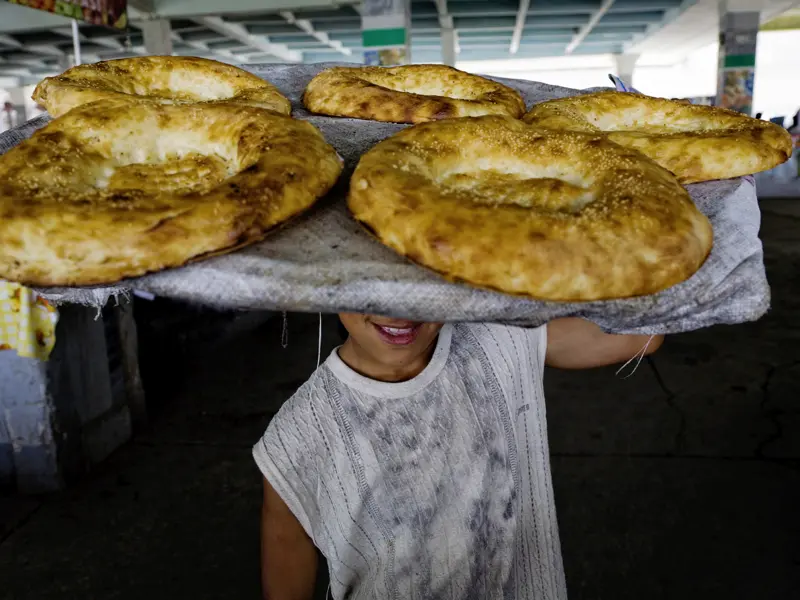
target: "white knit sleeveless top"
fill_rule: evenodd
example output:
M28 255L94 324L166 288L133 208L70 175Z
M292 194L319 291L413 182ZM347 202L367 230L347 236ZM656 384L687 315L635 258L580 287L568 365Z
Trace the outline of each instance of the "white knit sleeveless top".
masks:
M341 361L336 350L275 416L254 452L256 463L328 561L334 599L417 600L565 600L566 594L550 472L542 381L547 328L526 329L480 324L445 325L429 365L414 379L400 383L377 382L357 374Z

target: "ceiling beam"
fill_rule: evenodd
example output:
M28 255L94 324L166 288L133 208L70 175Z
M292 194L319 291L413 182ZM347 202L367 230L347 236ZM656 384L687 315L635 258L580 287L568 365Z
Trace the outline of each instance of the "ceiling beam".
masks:
M200 50L205 53L211 53L212 51L205 42L187 40L177 32L173 31L170 33L170 37L173 42L186 45L194 49Z
M516 19L509 48L510 54L515 54L518 52L530 5L530 0L520 0L517 12Z
M19 52L14 52L6 54L4 58L4 62L18 63L27 66L44 66L44 63L42 59L26 52L21 51Z
M214 49L209 46L207 42L195 41L185 39L181 33L173 30L171 30L169 35L170 39L173 43L181 44L187 46L196 50L204 56L216 56L225 60L225 62L240 64L244 62L242 58L225 49ZM142 47L133 47L128 51L132 54L139 54L147 51ZM141 30L145 25L141 23L133 23L132 26ZM96 42L96 38L92 40Z
M770 20L796 8L800 7L800 0L787 0L783 2L768 2L765 6L761 7L761 20L762 24L766 24Z
M210 47L207 42L195 41L191 41L186 39L177 32L173 31L171 34L171 38L174 42L186 45L194 49L196 49L209 56L216 56L224 58L228 62L238 64L242 63L243 59L229 50L225 49L215 49Z
M28 77L33 77L32 73L30 69L22 68L13 68L11 69L4 70L3 75L5 79L6 76L19 78Z
M360 0L237 0L224 4L217 0L164 0L157 2L156 17L165 18L182 17L191 18L197 16L211 16L223 13L228 15L243 14L273 13L284 10L317 9L315 10L336 9L343 5L357 4Z
M67 55L67 53L56 46L52 44L25 44L21 49L29 52L47 55L53 57L62 57Z
M262 62L269 59L271 55L269 55L259 52L251 53L240 55L245 63Z
M291 11L282 11L278 14L289 23L297 27L308 35L314 38L320 42L341 53L348 56L352 55L352 51L348 48L344 47L340 41L331 40L327 33L316 30L310 20L304 19L297 19L295 14Z
M302 62L302 53L289 49L286 45L270 42L266 36L258 37L250 34L245 27L239 24L227 22L215 16L193 18L192 20L217 33L239 42L244 45L274 56L288 62Z
M583 41L612 6L615 0L604 0L599 8L591 17L587 23L583 25L575 35L572 40L567 46L564 53L569 56Z
M125 48L123 43L118 39L114 37L101 37L91 38L82 33L79 33L79 40L83 43L89 43L106 47L113 50L122 50ZM70 27L64 27L62 28L55 28L51 30L55 34L63 36L68 39L72 39L72 31Z
M17 40L9 35L5 34L0 34L0 44L16 48L22 48L22 43Z

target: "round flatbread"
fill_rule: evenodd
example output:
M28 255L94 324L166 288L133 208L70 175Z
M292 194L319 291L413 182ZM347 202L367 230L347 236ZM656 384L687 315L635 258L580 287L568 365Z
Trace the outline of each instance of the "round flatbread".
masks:
M519 92L496 82L443 65L423 65L390 67L336 67L323 71L311 80L304 93L303 102L309 111L320 114L399 123L418 123L449 118L498 114L519 118L525 111L525 104Z
M452 279L509 293L550 300L583 301L628 297L655 293L688 278L702 265L712 246L712 227L673 175L638 152L614 144L603 136L542 130L506 117L491 116L450 120L410 127L377 145L363 156L352 177L348 201L352 214L382 242L399 253Z
M217 61L193 57L167 56L148 56L107 61L73 67L59 76L44 79L34 90L33 99L45 107L52 116L57 117L77 106L103 99L147 99L163 103L231 102L268 109L287 115L291 112L290 102L273 85L246 71Z
M681 183L688 183L742 176L770 169L786 161L791 155L791 139L785 129L771 122L754 119L730 110L623 92L604 91L595 93L548 101L534 106L523 118L525 122L543 128L607 134L609 139L621 145L639 150L676 175Z
M270 230L306 210L334 184L342 168L336 152L312 125L260 108L227 104L174 106L144 101L104 100L77 108L44 127L0 158L0 278L38 286L103 284L182 264L210 253L217 253L257 241Z

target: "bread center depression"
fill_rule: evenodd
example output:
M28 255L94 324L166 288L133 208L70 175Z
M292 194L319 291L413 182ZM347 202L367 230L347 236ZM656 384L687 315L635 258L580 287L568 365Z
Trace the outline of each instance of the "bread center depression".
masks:
M238 138L216 134L216 125L210 122L207 129L200 129L163 132L162 113L154 111L144 117L126 118L124 114L110 128L108 123L87 120L87 125L71 140L94 168L83 170L83 178L75 182L79 187L90 186L100 191L115 192L134 190L138 193L162 192L203 193L255 163L256 155L239 157ZM162 130L162 135L151 135L154 130Z
M543 213L551 212L578 213L597 197L598 172L588 168L580 161L559 160L560 149L547 136L539 136L524 152L520 152L518 136L508 136L492 131L492 145L499 146L496 152L487 152L488 145L469 143L464 140L436 140L437 161L425 161L424 167L420 164L419 174L427 177L441 193L466 204L493 206L515 206ZM409 154L424 152L419 144L413 143L409 145Z
M104 148L102 143L97 150L102 163L96 167L94 185L97 189L112 191L135 190L143 192L178 191L183 193L206 192L250 165L240 165L236 148L223 143L209 144L205 136L193 131L179 136L157 137L133 134L127 137L114 139ZM88 132L89 136L83 150L90 152L94 150L91 141L99 139ZM107 148L110 154L104 154Z
M437 178L439 185L450 194L467 202L486 205L516 205L520 207L542 211L560 211L576 213L594 199L595 195L592 190L594 179L587 179L560 166L544 165L538 168L532 169L529 164L504 161L496 166L488 161L478 161L478 164L471 163L466 171L455 169L449 172L440 174Z

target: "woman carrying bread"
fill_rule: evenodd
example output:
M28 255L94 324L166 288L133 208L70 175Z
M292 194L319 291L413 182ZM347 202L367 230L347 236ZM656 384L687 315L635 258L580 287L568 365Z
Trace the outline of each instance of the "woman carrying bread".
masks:
M365 599L564 600L566 593L550 471L542 380L544 365L568 369L591 368L627 360L638 352L648 354L660 347L661 337L605 334L595 325L577 318L559 319L535 330L488 324L421 323L363 314L339 314L349 336L281 408L252 452L263 475L262 544L263 597L272 600L312 600L317 572L317 548L328 560L332 597Z

